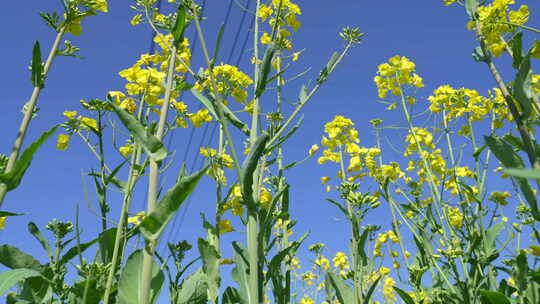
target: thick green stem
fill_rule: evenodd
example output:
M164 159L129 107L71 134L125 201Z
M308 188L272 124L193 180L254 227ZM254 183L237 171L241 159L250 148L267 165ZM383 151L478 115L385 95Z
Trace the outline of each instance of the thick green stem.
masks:
M23 143L31 120L42 88L40 87L34 87L30 100L27 104L28 106L20 125L16 139L12 148L12 151L8 160L4 173L9 173L13 168L20 152ZM62 27L58 33L53 44L43 69L43 77L46 78L59 48L63 36L65 32L65 27ZM7 186L1 182L0 187L0 208L2 207L7 191Z
M146 249L144 252L141 285L141 290L139 302L141 304L148 304L151 300L150 296L153 264L153 257L156 246L157 248L158 239L154 239L150 240L147 240ZM164 100L161 106L157 130L155 135L158 140L162 140L164 132L171 95L173 83L176 54L176 48L173 46L170 50L171 54L169 60ZM150 168L148 190L148 197L147 214L151 213L155 210L157 205L158 191L159 164L155 160L151 159L150 162Z

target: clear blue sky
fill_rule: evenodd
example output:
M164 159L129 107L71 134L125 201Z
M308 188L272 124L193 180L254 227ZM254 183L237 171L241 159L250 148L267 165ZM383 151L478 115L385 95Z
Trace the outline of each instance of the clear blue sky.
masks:
M437 86L444 84L474 88L484 93L495 85L485 66L474 62L470 53L477 44L473 34L465 29L467 19L464 9L457 7L443 7L442 0L418 1L399 1L395 0L365 1L342 0L338 1L297 1L302 9L302 28L294 37L295 50L306 49L298 63L297 71L312 67L308 76L295 82L293 90L285 92L286 98L293 102L298 93L297 86L317 77L318 72L335 50L339 50L345 45L337 33L345 26L359 27L366 35L362 44L354 48L316 96L305 108L303 126L285 149L287 162L302 158L311 145L320 141L323 124L339 113L354 119L364 145L372 145L374 140L368 121L377 117L393 123L402 121L399 112L386 112L385 106L377 103L377 90L372 80L378 64L397 54L406 56L416 62L418 73L424 78L425 86L419 93L419 99L428 97ZM81 51L82 60L62 57L55 61L39 101L40 113L32 122L27 142L55 124L63 122L62 111L67 110L80 110L79 99L103 98L109 90L122 90L124 83L117 73L133 64L141 53L149 51L150 31L146 26L132 27L129 22L134 13L129 9L130 1L109 1L109 12L83 20L83 34L77 37L67 36ZM99 165L80 141L74 140L67 151L57 151L51 139L39 152L19 188L8 194L4 209L13 212L23 212L24 216L10 218L4 231L0 231L0 244L11 244L44 258L37 243L26 231L26 223L33 220L42 228L50 219L74 220L75 204L80 204L83 240L88 240L98 229L98 218L88 210L81 174ZM30 73L27 68L30 64L32 45L36 39L40 40L43 52L50 47L55 34L42 23L37 13L58 10L60 1L16 1L4 1L0 16L1 50L3 71L0 75L0 99L2 103L0 152L9 153L21 118L20 109L31 94ZM347 249L349 230L336 209L323 199L328 197L320 183L320 176L333 174L335 167L317 165L314 159L288 172L288 181L291 185L291 214L300 221L296 229L298 237L305 231L312 231L307 244L323 241L328 243L332 251ZM213 213L212 182L207 178L194 193L182 225L178 239L188 239L193 245L202 233L199 212ZM229 0L208 1L205 14L208 18L203 25L209 41L213 42L220 23L224 20ZM173 180L185 152L189 130L175 132L170 150L176 150L176 161L165 183ZM221 58L228 57L242 11L234 4L224 40ZM528 24L540 27L540 1L517 1L529 5L532 13ZM371 218L374 224L388 223L386 208L382 208ZM249 46L241 67L251 73ZM144 200L144 190L135 201L133 211L140 210ZM87 178L88 200L94 201L93 185ZM113 206L112 216L117 217L120 200L108 202ZM204 130L198 129L192 142L198 146ZM192 97L186 99L193 110L198 107ZM193 160L197 150L192 147L187 163ZM512 76L507 66L503 65L507 81ZM238 239L238 234L232 234L224 240ZM242 43L247 27L243 27L240 37ZM240 53L238 47L233 57L233 64ZM201 62L196 55L194 66L200 66Z

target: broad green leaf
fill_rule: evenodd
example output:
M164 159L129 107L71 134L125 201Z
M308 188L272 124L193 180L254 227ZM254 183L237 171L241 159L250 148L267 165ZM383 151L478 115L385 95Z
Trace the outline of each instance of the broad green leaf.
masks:
M33 53L31 69L31 80L34 87L43 88L43 62L42 64L40 45L39 41L36 41L33 47Z
M240 176L241 182L241 188L244 200L247 205L251 208L255 206L253 198L253 183L254 177L253 175L258 165L259 159L263 155L265 148L267 140L268 142L269 136L266 132L260 135L252 146L249 153L243 163L242 175Z
M276 46L274 44L270 44L266 50L263 59L261 66L259 70L258 81L256 85L255 95L255 99L261 96L266 88L267 82L268 77L271 71L272 65L272 60L274 56L276 50Z
M208 291L208 296L211 302L215 303L219 295L220 280L219 267L219 259L220 257L218 252L213 245L212 245L207 241L199 237L198 242L199 251L202 259L203 265L202 269L207 279Z
M199 268L196 272L192 274L187 278L184 281L178 294L178 299L175 304L205 304L208 302L206 277L201 268Z
M223 112L226 119L237 128L248 136L250 131L247 125L242 122L227 106L222 106ZM206 107L217 120L219 117L214 106L215 101L211 101L197 90L195 89L191 89L192 94Z
M186 27L186 9L185 7L181 2L177 11L177 15L176 19L175 24L171 32L174 39L174 43L177 47L183 42L184 38L184 34Z
M133 135L135 139L141 146L145 152L151 158L155 161L158 162L162 160L167 156L167 152L163 145L164 144L153 135L149 133L145 127L132 115L126 111L122 109L113 102L110 103L110 104L120 120L129 131Z
M189 176L180 178L180 179L165 195L158 204L155 210L144 218L139 226L140 230L147 239L156 240L166 227L168 223L174 216L176 212L182 204L191 193L201 178L205 173L208 167L207 165L203 169Z
M7 267L11 269L16 269L25 268L40 271L42 266L39 262L30 255L23 252L17 248L13 246L9 245L0 245L0 263Z
M496 157L505 167L510 168L523 169L524 165L523 161L517 153L515 153L511 145L510 145L499 137L493 135L489 136L484 136L486 142ZM540 220L540 214L536 197L527 179L520 177L514 177L528 203L531 208L532 213L535 219Z
M505 171L505 173L506 173L513 176L530 179L540 179L540 170L532 169L520 169L510 168Z
M531 67L530 56L526 54L522 59L517 73L515 79L513 86L513 94L515 98L519 103L523 112L523 117L527 119L530 115L532 110L532 105L531 105L533 96L532 87L532 79L533 73Z
M129 257L124 268L123 269L118 284L118 296L119 304L128 304L139 303L142 275L143 255L144 257L143 251L139 249L133 252ZM154 260L152 270L152 277L151 284L150 303L155 303L162 287L164 280L164 276L163 271L159 270L159 266Z
M10 288L14 286L21 281L27 278L31 277L42 276L38 271L31 269L19 268L21 269L15 269L0 273L0 296L4 295Z
M333 288L339 301L342 303L353 303L353 292L350 286L347 285L339 276L329 271L326 275L326 284L331 285Z
M112 261L112 257L114 249L114 246L116 235L117 228L112 228L107 230L100 233L98 243L98 247L94 261L106 264Z
M409 304L415 304L414 300L411 297L408 293L396 287L393 287L393 288L400 297L404 302L404 303Z
M480 290L480 293L485 300L486 301L491 304L509 304L511 303L509 299L503 294L499 292L495 291L484 290Z
M51 258L52 258L53 253L48 242L42 234L39 229L37 225L33 222L29 222L28 225L28 231L39 241L41 245L45 250L50 259Z
M12 190L18 187L26 171L30 165L32 161L33 157L36 152L45 141L57 130L58 126L55 126L49 130L41 135L39 139L35 141L28 147L24 151L20 157L15 163L14 167L11 171L6 173L0 174L0 182L6 184L8 191Z

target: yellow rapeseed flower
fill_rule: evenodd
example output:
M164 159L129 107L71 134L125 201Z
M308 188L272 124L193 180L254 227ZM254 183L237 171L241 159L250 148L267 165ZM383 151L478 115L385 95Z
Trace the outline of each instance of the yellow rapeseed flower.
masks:
M57 138L57 142L56 147L57 149L63 151L67 149L69 142L70 136L66 134L59 134Z
M140 211L134 216L128 218L128 223L138 225L146 215L146 212L144 211Z

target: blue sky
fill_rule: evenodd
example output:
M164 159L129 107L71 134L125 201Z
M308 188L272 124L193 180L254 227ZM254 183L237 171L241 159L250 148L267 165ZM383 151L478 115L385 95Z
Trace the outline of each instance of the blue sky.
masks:
M377 90L372 80L378 64L397 54L407 56L417 64L417 72L424 78L425 88L419 91L418 98L425 100L438 85L447 84L478 89L482 94L495 85L485 66L472 61L471 53L476 44L473 33L466 30L467 15L461 7L443 7L442 1L398 1L394 0L366 1L341 0L337 1L297 1L303 10L301 30L294 36L295 50L306 49L295 68L298 72L312 67L308 75L292 84L292 90L285 92L285 99L294 101L300 85L314 79L334 51L341 50L345 44L337 34L345 26L359 27L366 34L361 45L355 47L315 97L305 108L303 126L285 149L288 162L304 157L311 145L320 141L323 125L337 114L348 116L356 123L363 145L373 145L374 139L368 121L376 117L392 123L402 122L401 113L384 111L385 106L377 103ZM103 98L109 90L122 90L124 83L117 73L133 64L142 52L147 52L150 44L150 29L144 26L132 27L129 22L134 13L129 7L131 1L110 1L108 13L84 19L82 36L65 36L81 49L82 60L62 57L55 61L39 101L40 113L31 125L27 143L55 124L63 122L62 111L67 110L81 110L78 101L82 99ZM83 240L88 239L98 230L98 218L89 210L87 201L94 202L93 187L89 180L83 183L82 173L99 165L81 142L74 140L67 151L56 151L52 139L39 151L21 186L8 194L4 207L8 211L26 213L20 217L10 218L4 231L0 231L0 243L11 244L44 258L36 243L26 231L26 223L33 220L42 228L50 219L74 220L76 203L80 205ZM48 50L55 34L42 23L37 13L58 10L60 1L33 1L5 1L0 12L3 70L0 74L0 97L3 107L0 119L0 151L9 152L21 118L20 109L31 93L30 73L27 68L30 64L32 45L38 38L44 53ZM327 242L332 251L346 250L349 230L336 209L323 199L328 197L319 181L320 176L333 174L335 167L319 166L313 159L288 172L288 181L291 185L291 214L300 221L296 228L297 236L308 230L312 233L306 244L322 241ZM213 199L206 192L213 192L212 182L207 178L194 193L189 203L181 209L180 214L188 207L180 229L178 220L175 227L180 233L177 240L186 239L195 245L197 236L202 235L199 213L213 214ZM229 0L208 1L205 13L207 20L202 24L211 46L228 7ZM173 179L183 158L190 131L176 132L169 148L176 151L176 160L164 183ZM242 12L234 3L222 46L222 60L228 57ZM530 25L540 27L540 3L536 1L518 1L531 8ZM203 136L203 128L195 131L192 149L188 153L188 164L194 160L197 147ZM250 41L240 67L252 75ZM388 215L383 207L371 217L373 224L388 223ZM133 212L141 210L144 200L144 190L133 204ZM512 73L503 59L501 65L505 79L510 80ZM120 200L109 202L113 207L112 217L117 217ZM190 97L185 99L193 110L198 107L194 99ZM193 66L201 66L198 46ZM238 46L233 54L233 65L240 54ZM240 43L244 38L247 27L240 32ZM223 239L239 239L236 233ZM85 199L84 184L89 195ZM262 102L271 102L271 98L265 98Z

